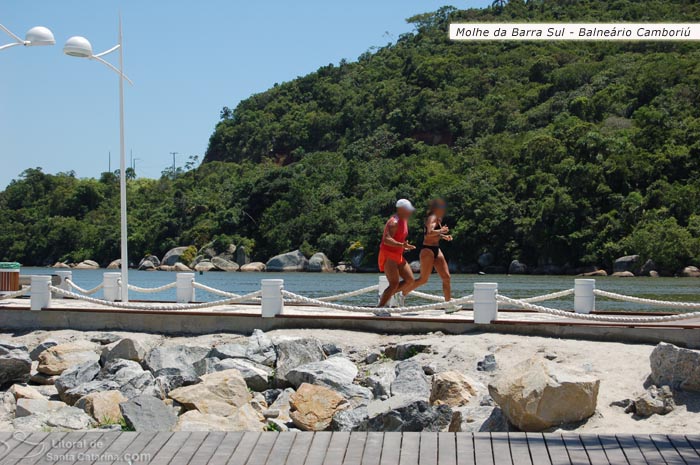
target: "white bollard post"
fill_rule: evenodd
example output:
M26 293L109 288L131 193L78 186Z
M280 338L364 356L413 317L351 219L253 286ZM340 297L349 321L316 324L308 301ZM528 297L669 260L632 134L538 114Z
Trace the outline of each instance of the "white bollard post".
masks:
M282 314L284 306L282 291L284 284L284 279L263 279L261 282L262 296L261 300L262 304L261 312L263 318L272 318L278 315Z
M498 313L498 302L496 298L498 290L498 283L474 283L473 300L474 298L474 308L473 312L474 316L474 322L477 324L489 324L497 319Z
M67 282L67 280L72 280L72 271L61 270L59 271L55 271L55 274L59 277L60 281L56 287L66 291L72 291L71 286ZM62 299L62 296L55 295L54 298Z
M38 311L44 308L51 308L51 293L50 288L52 277L43 275L39 276L32 275L31 278L31 286L30 309L33 311Z
M385 290L388 288L389 284L387 277L384 275L380 275L378 282L378 301L380 300ZM388 302L387 305L391 307L395 306L395 300L393 295Z
M121 273L115 272L106 272L103 276L103 293L105 301L113 302L121 300L121 290L119 281L121 277Z
M589 314L595 310L595 279L575 279L574 294L574 309L576 313Z
M176 278L176 298L178 303L189 303L195 301L195 289L194 285L195 277L195 273L177 273Z

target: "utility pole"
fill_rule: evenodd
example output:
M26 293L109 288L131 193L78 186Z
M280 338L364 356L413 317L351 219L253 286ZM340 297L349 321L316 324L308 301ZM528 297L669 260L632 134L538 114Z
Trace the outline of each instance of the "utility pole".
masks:
M133 158L132 161L132 170L134 171L134 175L136 172L136 162L140 160L140 158Z
M111 166L111 151L109 151L108 154L108 172L111 173L112 173Z
M172 172L174 178L176 174L176 155L180 154L177 152L170 152L173 158L173 161Z

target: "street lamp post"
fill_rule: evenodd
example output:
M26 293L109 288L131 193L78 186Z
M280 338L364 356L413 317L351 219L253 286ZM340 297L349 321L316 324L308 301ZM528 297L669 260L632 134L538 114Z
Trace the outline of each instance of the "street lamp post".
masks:
M15 42L0 46L0 50L2 50L21 45L26 46L41 46L54 45L55 41L53 33L48 28L41 26L31 28L26 34L24 41L18 36L2 25L0 23L0 29L10 36Z
M133 83L123 72L122 24L119 18L119 40L117 45L99 54L93 54L92 44L85 38L80 36L73 36L67 40L63 50L66 55L98 61L108 67L119 75L120 122L120 214L121 236L121 298L122 302L128 302L128 269L129 265L128 256L126 185L126 163L124 137L124 79L133 85ZM106 61L102 57L119 50L119 68Z

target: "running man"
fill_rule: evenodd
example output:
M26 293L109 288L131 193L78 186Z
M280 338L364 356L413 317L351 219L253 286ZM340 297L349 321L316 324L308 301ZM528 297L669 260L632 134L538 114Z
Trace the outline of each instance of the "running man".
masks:
M396 213L386 222L380 247L378 261L380 271L385 272L389 285L380 298L378 306L383 308L395 294L402 292L404 288L412 286L414 282L414 277L411 269L404 257L404 251L414 250L415 246L410 244L407 240L408 234L408 220L416 210L408 199L399 199L396 204ZM403 307L403 294L400 294L399 305Z

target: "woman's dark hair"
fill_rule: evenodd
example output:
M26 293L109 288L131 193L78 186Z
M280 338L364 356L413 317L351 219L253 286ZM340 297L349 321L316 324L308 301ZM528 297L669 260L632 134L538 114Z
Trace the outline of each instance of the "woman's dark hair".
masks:
M439 197L433 199L429 202L428 207L426 214L426 217L433 215L438 206L443 205L443 207L446 203L445 200Z

